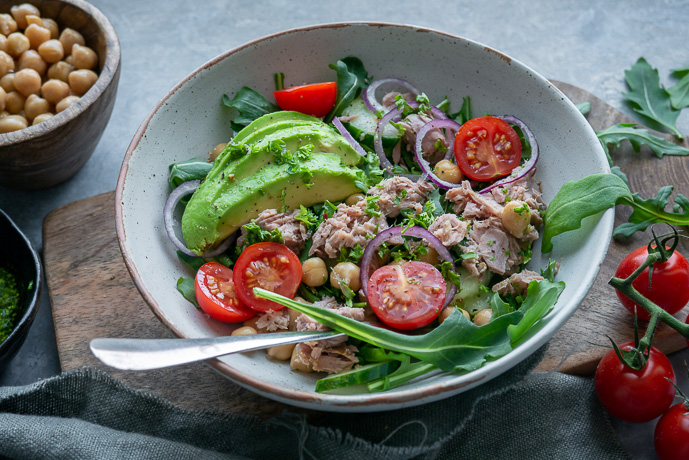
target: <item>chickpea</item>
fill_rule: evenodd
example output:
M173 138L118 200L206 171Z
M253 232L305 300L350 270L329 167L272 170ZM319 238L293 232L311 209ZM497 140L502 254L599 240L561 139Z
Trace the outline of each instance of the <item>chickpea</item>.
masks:
M56 22L52 19L46 18L42 18L42 22L44 27L48 29L51 33L51 39L58 39L59 37L59 27Z
M301 360L297 358L299 358L298 348L296 346L292 353L290 364L291 369L303 372L313 372L313 370L310 363L305 363Z
M62 44L66 55L71 55L73 48L73 44L85 45L85 41L82 35L77 31L73 29L69 28L65 28L59 36L59 40Z
M14 81L15 89L27 98L31 94L37 94L41 88L41 76L35 69L27 68L17 72Z
M313 287L323 286L328 278L328 274L325 262L320 257L313 257L304 261L302 265L302 281L307 285Z
M43 122L46 121L54 116L51 112L46 112L35 117L31 125L35 125Z
M504 227L515 237L520 238L523 236L530 222L530 210L527 204L519 200L515 200L507 203L504 208L501 216Z
M23 116L19 115L7 115L9 116L0 119L0 133L6 133L23 129L28 126L28 122Z
M463 175L459 167L455 164L448 160L440 160L434 167L433 172L438 178L447 182L455 184L459 184L463 179Z
M458 309L457 307L449 306L442 310L438 317L439 324L442 324L443 321L449 317L452 312ZM469 313L465 310L463 309L459 309L460 312L469 320L471 320Z
M15 70L15 63L13 58L8 54L4 51L0 51L0 75L4 76L7 75L12 75L12 78L14 78L14 74L10 73Z
M66 56L63 61L71 66L73 66L73 57L70 53L70 55ZM64 48L64 45L63 46Z
M247 326L243 326L234 330L231 334L233 336L255 335L257 332L254 328Z
M69 78L69 85L74 95L82 95L85 93L94 85L98 78L97 74L91 70L81 69L70 73Z
M31 4L27 3L22 4L13 6L10 10L10 12L15 20L19 28L24 29L27 27L27 21L26 17L29 15L38 16L40 17L40 12L38 8Z
M3 88L1 86L0 89L0 112L6 111L5 110L6 104L6 100L7 94Z
M474 315L473 321L476 326L482 326L489 323L491 319L493 314L492 309L485 309L480 311Z
M43 59L48 63L55 63L61 60L64 56L64 50L61 43L55 39L49 39L41 44L38 48L38 52Z
M72 65L77 69L90 69L94 68L97 64L98 58L95 52L90 48L86 46L82 46L78 44L74 44L72 50Z
M39 26L44 27L43 19L39 16L35 15L27 15L26 17L27 25L27 29L30 25L35 24Z
M47 75L49 79L56 79L68 83L68 79L69 75L74 69L74 67L64 61L60 61L53 64L48 68Z
M68 84L60 80L54 79L50 79L43 84L41 90L42 97L52 104L57 104L62 100L70 95L70 89Z
M20 93L16 91L12 91L7 93L6 102L6 110L12 114L19 114L23 109L25 104L26 98Z
M17 24L13 17L9 14L0 14L0 31L3 35L7 36L17 30Z
M210 153L209 151L209 160L211 161L215 161L220 154L225 148L227 144L228 143L221 143L217 145L216 145ZM78 71L83 73L83 70ZM70 80L70 82L70 87L72 84Z
M7 46L8 48L7 41L7 37L4 35L0 34L0 51L7 52Z
M360 275L360 268L355 264L351 262L341 262L334 266L331 273L330 278L331 285L337 289L341 289L340 282L341 281L347 284L352 291L356 292L361 288Z
M50 39L50 31L46 28L41 25L33 24L29 24L27 28L25 29L24 34L29 40L31 49L38 49L39 46Z
M22 53L30 49L30 41L26 36L19 32L15 32L10 34L7 38L8 42L8 54L15 58L19 57Z
M292 331L296 330L296 320L300 315L301 317L301 313L296 310L288 308L289 318L289 324L288 328L291 332ZM295 296L294 300L299 302L306 303L303 299L296 297Z
M8 73L0 78L0 85L7 93L11 92L15 90L14 85L14 80L15 74L13 73ZM0 55L2 54L1 52Z
M271 347L267 349L267 356L282 361L290 360L293 354L296 344L287 344L285 345L280 345Z
M359 202L359 201L367 199L365 195L361 193L357 193L352 195L351 195L346 199L345 204L349 206L353 206Z
M19 70L29 68L33 69L41 75L45 74L47 68L47 64L39 54L36 50L27 50L22 54L18 60L18 66Z
M27 120L31 121L35 119L35 117L43 113L49 112L51 108L49 102L35 94L32 94L27 97L24 108Z
M59 113L65 110L78 101L80 98L77 96L70 95L61 100L55 105L56 113Z

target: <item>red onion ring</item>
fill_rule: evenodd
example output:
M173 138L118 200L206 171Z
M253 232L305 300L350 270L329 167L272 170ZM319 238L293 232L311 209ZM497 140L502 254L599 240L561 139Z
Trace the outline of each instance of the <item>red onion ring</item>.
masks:
M378 101L375 94L378 88L386 84L393 84L397 87L403 87L418 96L421 92L408 81L397 78L388 78L374 81L367 88L362 97L363 100L366 106L371 112L376 113L380 111L386 112L386 108Z
M422 170L434 184L440 188L447 190L461 185L459 184L454 184L443 180L437 177L433 172L430 163L423 157L422 144L424 138L429 131L433 129L447 129L456 132L462 127L455 121L448 119L441 120L437 119L429 122L422 127L417 133L414 152L416 160ZM453 143L450 143L453 152Z
M175 220L173 216L175 209L182 198L193 193L197 189L200 184L199 179L182 183L171 192L166 201L163 212L165 229L168 237L179 250L185 254L194 257L205 257L203 258L213 257L222 253L229 247L234 238L230 237L226 238L220 246L213 250L202 255L197 254L188 249L184 243L177 237L175 230Z
M382 139L384 129L388 123L402 114L402 110L398 109L392 109L384 116L380 120L377 125L374 136L374 150L380 160L381 168L389 171L393 166L386 156L383 148Z
M347 141L361 156L365 157L367 154L361 146L353 137L338 118L334 116L332 122L335 127L340 133Z
M367 295L367 286L371 274L370 270L373 258L378 248L385 242L396 236L410 236L424 239L438 252L440 259L444 262L449 262L452 266L453 271L456 271L453 259L449 250L443 245L441 241L425 228L418 226L410 226L402 233L402 227L391 227L381 232L367 244L361 261L360 278L362 289L365 295ZM456 286L452 283L445 283L448 285L446 291L446 297L443 308L447 306L454 298L456 291Z
M509 184L518 180L529 174L534 169L539 157L539 147L535 136L528 126L522 120L510 115L503 115L505 116L498 117L508 123L519 127L529 143L531 147L531 156L524 164L515 168L512 173L478 192L480 194L486 193L495 188Z

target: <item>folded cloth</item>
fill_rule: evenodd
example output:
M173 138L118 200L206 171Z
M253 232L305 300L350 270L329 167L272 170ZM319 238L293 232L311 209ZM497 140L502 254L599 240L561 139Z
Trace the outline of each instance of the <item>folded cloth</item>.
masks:
M530 372L543 356L543 349L508 372L471 390L441 401L399 410L360 414L326 413L300 414L288 412L266 421L254 416L182 409L165 400L136 390L95 369L85 368L68 371L56 377L26 386L0 388L0 454L15 459L119 459L126 458L165 459L367 459L561 459L578 458L611 460L628 458L618 443L607 415L597 401L590 378L574 377L554 372L540 373Z

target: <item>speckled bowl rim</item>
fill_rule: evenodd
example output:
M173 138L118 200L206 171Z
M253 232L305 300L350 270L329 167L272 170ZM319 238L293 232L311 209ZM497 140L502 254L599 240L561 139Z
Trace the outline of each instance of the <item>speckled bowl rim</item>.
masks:
M503 357L486 363L480 368L470 373L420 388L398 389L393 393L385 392L353 395L345 400L338 394L336 399L331 395L283 388L243 373L217 359L207 360L208 364L221 374L242 386L277 401L296 406L319 410L345 412L367 412L398 409L441 399L471 388L502 374L521 362L545 344L552 336L573 314L592 286L607 251L614 224L614 209L609 209L600 218L605 239L604 250L599 254L592 256L591 262L595 267L593 275L586 284L582 285L568 298L569 310L560 310L557 315L532 337ZM147 289L137 269L127 246L122 211L123 195L130 159L156 112L165 105L169 98L199 73L234 54L264 41L291 34L320 29L348 27L354 25L403 28L418 32L429 32L477 46L525 69L546 87L556 92L574 110L578 110L561 91L538 73L521 62L485 45L459 36L436 30L412 25L380 22L353 21L321 24L290 29L262 37L243 44L216 57L198 68L182 80L164 97L160 100L138 129L127 150L117 182L115 204L117 238L126 265L135 284L154 313L172 333L179 337L186 337L182 332L167 321L155 299ZM601 147L598 154L605 156Z
M0 134L0 148L20 143L43 136L59 129L77 117L98 100L112 83L117 74L117 70L120 64L121 54L119 40L114 28L108 19L97 7L83 0L61 0L62 3L68 4L84 11L98 24L99 28L106 31L106 35L114 38L114 42L110 43L112 48L106 46L106 59L95 84L76 102L66 109L43 122L35 125L31 125L21 130L7 133Z

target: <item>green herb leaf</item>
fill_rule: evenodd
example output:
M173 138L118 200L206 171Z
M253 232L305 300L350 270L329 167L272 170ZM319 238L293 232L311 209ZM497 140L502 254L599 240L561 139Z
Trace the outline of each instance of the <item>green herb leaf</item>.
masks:
M234 111L234 118L232 122L232 127L236 132L258 118L266 114L280 111L278 107L267 100L264 96L252 89L245 86L240 89L232 99L227 95L223 93L222 100L223 104Z
M195 292L195 280L192 278L188 278L180 277L177 282L176 286L178 291L182 294L185 299L194 304L196 308L200 308L196 299Z
M189 160L171 164L169 167L169 176L168 181L171 189L173 189L180 185L184 182L192 180L203 180L213 167L213 164L196 157Z
M247 247L253 244L261 242L270 242L283 243L283 239L280 230L277 228L271 231L266 230L261 227L254 221L244 225L243 229L247 232L242 246L237 246L237 256Z
M473 118L472 114L471 105L471 100L469 96L463 98L462 108L461 106L460 111L449 115L450 118L458 122L460 125L465 123L469 120Z
M546 279L543 280L530 282L527 288L527 295L519 310L524 316L517 324L508 326L507 332L513 344L519 341L529 329L552 309L565 287L565 283L561 281L554 283Z
M579 111L584 115L586 115L590 112L591 106L590 102L584 102L582 103L576 105L576 106Z
M638 231L643 231L652 224L664 222L671 225L684 226L689 225L689 200L681 194L676 195L672 213L665 210L669 203L669 198L674 190L673 186L664 186L659 189L656 197L644 200L636 192L632 196L632 202L623 203L629 205L634 209L627 222L616 227L613 233L613 238L625 237L629 237Z
M683 139L683 134L676 128L676 121L680 112L672 107L670 95L660 84L657 70L651 67L644 58L640 58L630 69L624 72L630 92L623 95L631 102L632 109L644 117L644 123L652 128L663 127L675 134L676 138Z
M329 123L335 116L339 116L346 107L350 105L352 101L358 97L362 90L367 86L371 80L360 59L353 57L347 57L337 62L336 65L330 65L330 68L335 69L337 73L337 95L335 105L329 114L325 117L324 121Z
M619 148L622 141L629 141L635 151L639 152L642 145L647 147L654 153L657 158L661 158L665 155L681 156L685 156L689 155L689 149L668 141L660 137L653 135L647 130L638 128L634 128L634 124L626 123L614 125L604 130L597 131L596 134L604 149L608 157L609 162L612 166L612 159L607 146L611 144Z
M672 75L679 79L679 80L675 85L668 89L671 99L672 107L678 110L689 107L689 68L673 70Z
M632 201L632 195L624 181L614 174L595 174L576 181L570 181L564 184L553 199L545 213L545 226L543 234L542 249L543 254L553 250L552 238L564 232L580 228L582 220L587 217L592 216L606 210L622 200Z

